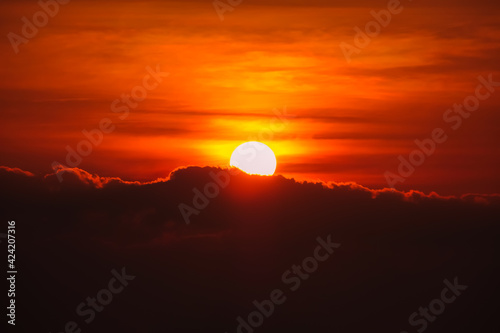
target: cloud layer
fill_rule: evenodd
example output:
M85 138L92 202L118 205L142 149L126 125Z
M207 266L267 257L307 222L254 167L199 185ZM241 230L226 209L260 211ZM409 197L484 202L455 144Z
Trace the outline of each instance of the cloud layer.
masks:
M67 321L74 320L86 331L101 332L112 330L151 332L170 330L178 332L236 332L239 316L245 317L254 310L253 300L265 300L273 289L286 290L287 301L256 330L260 332L334 330L343 332L378 331L416 331L408 322L409 315L440 295L444 278L452 281L455 276L469 288L430 326L429 331L464 332L497 328L495 299L499 297L497 247L500 198L496 195L469 194L459 198L420 193L369 189L353 183L301 183L281 176L263 177L240 174L231 176L229 183L186 225L178 207L181 202L193 206L194 188L204 192L205 186L214 181L212 174L224 173L224 169L189 167L177 170L168 178L149 183L131 182L90 174L80 169L58 170L64 181L60 183L56 174L40 176L5 168L0 169L3 188L1 200L8 209L1 212L3 220L16 220L19 256L23 261L22 290L19 297L23 313L32 319L21 324L45 331L58 331ZM78 304L104 287L110 278L110 270L124 267L136 278L88 327L74 310ZM341 245L309 278L302 280L299 290L291 292L282 280L283 273L313 254L319 236L326 240L329 234L332 241Z

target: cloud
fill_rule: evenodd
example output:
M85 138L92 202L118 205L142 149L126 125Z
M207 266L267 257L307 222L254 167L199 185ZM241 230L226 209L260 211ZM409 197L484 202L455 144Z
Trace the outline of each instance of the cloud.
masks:
M99 189L114 184L140 184L140 182L132 182L124 181L117 177L101 177L96 174L92 174L80 168L70 168L60 165L56 165L54 168L54 174L49 174L44 176L44 179L52 190L57 187L57 183L60 183L60 187L71 188L87 187Z
M446 310L446 331L469 332L479 321L486 328L496 323L494 300L500 293L494 273L499 267L494 252L499 233L500 195L467 194L460 197L448 197L416 191L403 192L387 189L374 190L355 183L326 183L300 182L280 176L264 177L241 174L231 176L229 183L186 225L179 210L180 202L193 206L194 189L205 192L207 184L214 182L214 174L223 177L224 169L208 167L183 167L172 172L169 177L151 182L129 182L116 177L104 177L79 169L57 168L53 174L38 176L13 168L2 167L0 177L3 186L1 220L16 220L19 256L23 261L23 277L30 278L22 286L25 294L44 303L32 304L25 310L32 320L22 322L23 327L55 332L71 319L86 328L83 319L74 313L75 305L100 290L109 279L109 270L125 266L137 279L87 328L95 333L113 330L151 332L170 330L178 332L236 332L238 316L246 317L253 309L252 301L267 299L271 290L279 288L286 292L287 301L258 329L263 332L290 331L311 331L312 327L346 332L375 331L400 331L409 328L407 316L439 295L443 279L458 276L460 281L470 286L471 293ZM317 238L329 236L342 247L311 276L303 280L299 291L292 293L282 279L283 272L312 254Z
M0 170L4 171L2 172L12 173L20 175L24 175L29 177L33 177L34 175L33 173L26 171L23 170L19 168L12 168L5 166L0 166Z
M16 168L1 167L1 177L6 186L5 190L13 195L12 201L16 200L16 192L27 201L50 207L59 202L65 202L66 208L80 220L81 227L96 223L96 215L109 220L106 227L113 228L113 223L120 223L124 235L132 230L126 231L126 227L139 228L141 233L150 240L158 235L154 232L168 232L174 224L176 230L185 228L184 218L179 209L180 203L193 207L197 189L203 193L207 184L215 182L213 175L227 173L226 169L211 167L185 167L174 170L168 177L149 182L126 181L116 177L105 177L90 173L82 169L57 166L53 173L43 176L36 176L29 172ZM234 228L240 210L245 211L251 208L247 204L251 201L251 206L266 207L268 217L274 217L274 224L288 223L288 211L295 209L282 210L283 207L303 207L328 221L331 207L343 202L352 207L360 205L378 206L383 209L431 209L444 209L450 206L479 208L484 205L497 206L500 202L499 195L467 194L460 197L450 196L442 196L433 192L429 194L414 190L406 192L389 189L373 189L351 182L300 182L280 176L267 177L251 176L242 173L231 177L228 188L220 188L220 194L213 199L205 194L209 202L206 209L195 208L199 213L192 215L193 222L191 230L219 231ZM99 236L108 241L123 241L119 239L108 238L107 231L102 230ZM59 212L45 209L38 213L48 217ZM129 224L134 220L142 226ZM127 242L133 241L128 237L124 237ZM273 202L275 207L269 206L269 202ZM68 226L75 221L67 221ZM284 220L279 216L287 216ZM137 237L133 232L130 236ZM145 238L140 242L149 240Z

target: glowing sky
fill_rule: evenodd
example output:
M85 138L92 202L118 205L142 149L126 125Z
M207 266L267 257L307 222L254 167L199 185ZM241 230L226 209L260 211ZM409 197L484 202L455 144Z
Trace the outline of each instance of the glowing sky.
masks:
M369 11L387 9L387 1L321 1L278 1L246 0L220 20L210 1L74 1L61 6L58 14L15 54L7 36L9 32L20 34L23 16L32 17L40 8L35 1L2 1L0 5L0 29L3 35L0 44L0 99L1 103L0 164L41 173L49 170L53 161L65 162L67 146L75 147L84 137L81 130L97 129L102 118L110 118L116 126L78 167L93 173L133 180L147 180L165 176L175 168L188 165L227 165L232 151L241 143L257 139L265 131L263 142L273 149L278 159L277 173L292 177L338 181L353 181L374 187L387 187L384 172L397 170L399 154L406 156L415 148L414 140L427 138L435 127L445 127L442 113L475 91L480 74L500 82L500 5L493 1L404 1L404 10L348 63L338 45L343 42L353 44L354 26L362 27L373 18ZM398 189L436 190L441 193L497 192L499 187L500 91L500 87L455 131L448 129L449 138ZM168 76L123 119L111 111L112 102L142 83L148 67L154 68L158 65ZM290 116L282 123L272 122L285 109Z

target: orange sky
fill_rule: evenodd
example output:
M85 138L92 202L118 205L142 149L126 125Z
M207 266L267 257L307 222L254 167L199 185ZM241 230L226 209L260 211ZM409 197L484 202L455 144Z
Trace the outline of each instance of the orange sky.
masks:
M66 146L75 147L84 137L82 130L97 129L102 118L110 118L116 126L78 167L105 176L117 176L130 180L147 180L165 176L180 165L227 165L232 150L243 142L259 138L259 133L272 131L272 137L261 140L275 151L278 161L277 173L295 177L331 181L353 181L373 187L387 187L384 172L398 169L398 155L407 156L415 147L414 140L428 138L434 128L443 127L450 137L398 188L453 194L469 192L498 193L500 159L498 155L500 90L493 94L454 132L443 120L444 111L475 92L480 74L500 82L500 6L491 1L476 1L473 6L463 1L406 1L402 12L392 17L392 22L348 63L339 47L340 42L353 43L354 28L373 20L370 11L386 9L387 1L358 1L352 6L349 1L276 1L246 0L220 21L210 1L93 1L85 0L61 5L59 13L15 54L7 36L10 32L21 33L23 15L30 18L40 9L35 1L3 1L0 5L0 29L4 37L0 43L0 93L1 105L0 164L40 173L49 171L54 160L66 165ZM110 110L112 102L142 83L148 66L157 66L169 74L124 120ZM292 116L277 130L272 124L276 111L285 109Z

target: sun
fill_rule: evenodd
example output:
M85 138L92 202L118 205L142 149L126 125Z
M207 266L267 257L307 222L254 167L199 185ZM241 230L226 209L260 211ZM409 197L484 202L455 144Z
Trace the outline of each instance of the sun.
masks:
M274 152L266 145L260 142L251 141L239 145L233 152L230 159L230 165L238 168L246 173L267 176L272 176L276 170L277 162Z

